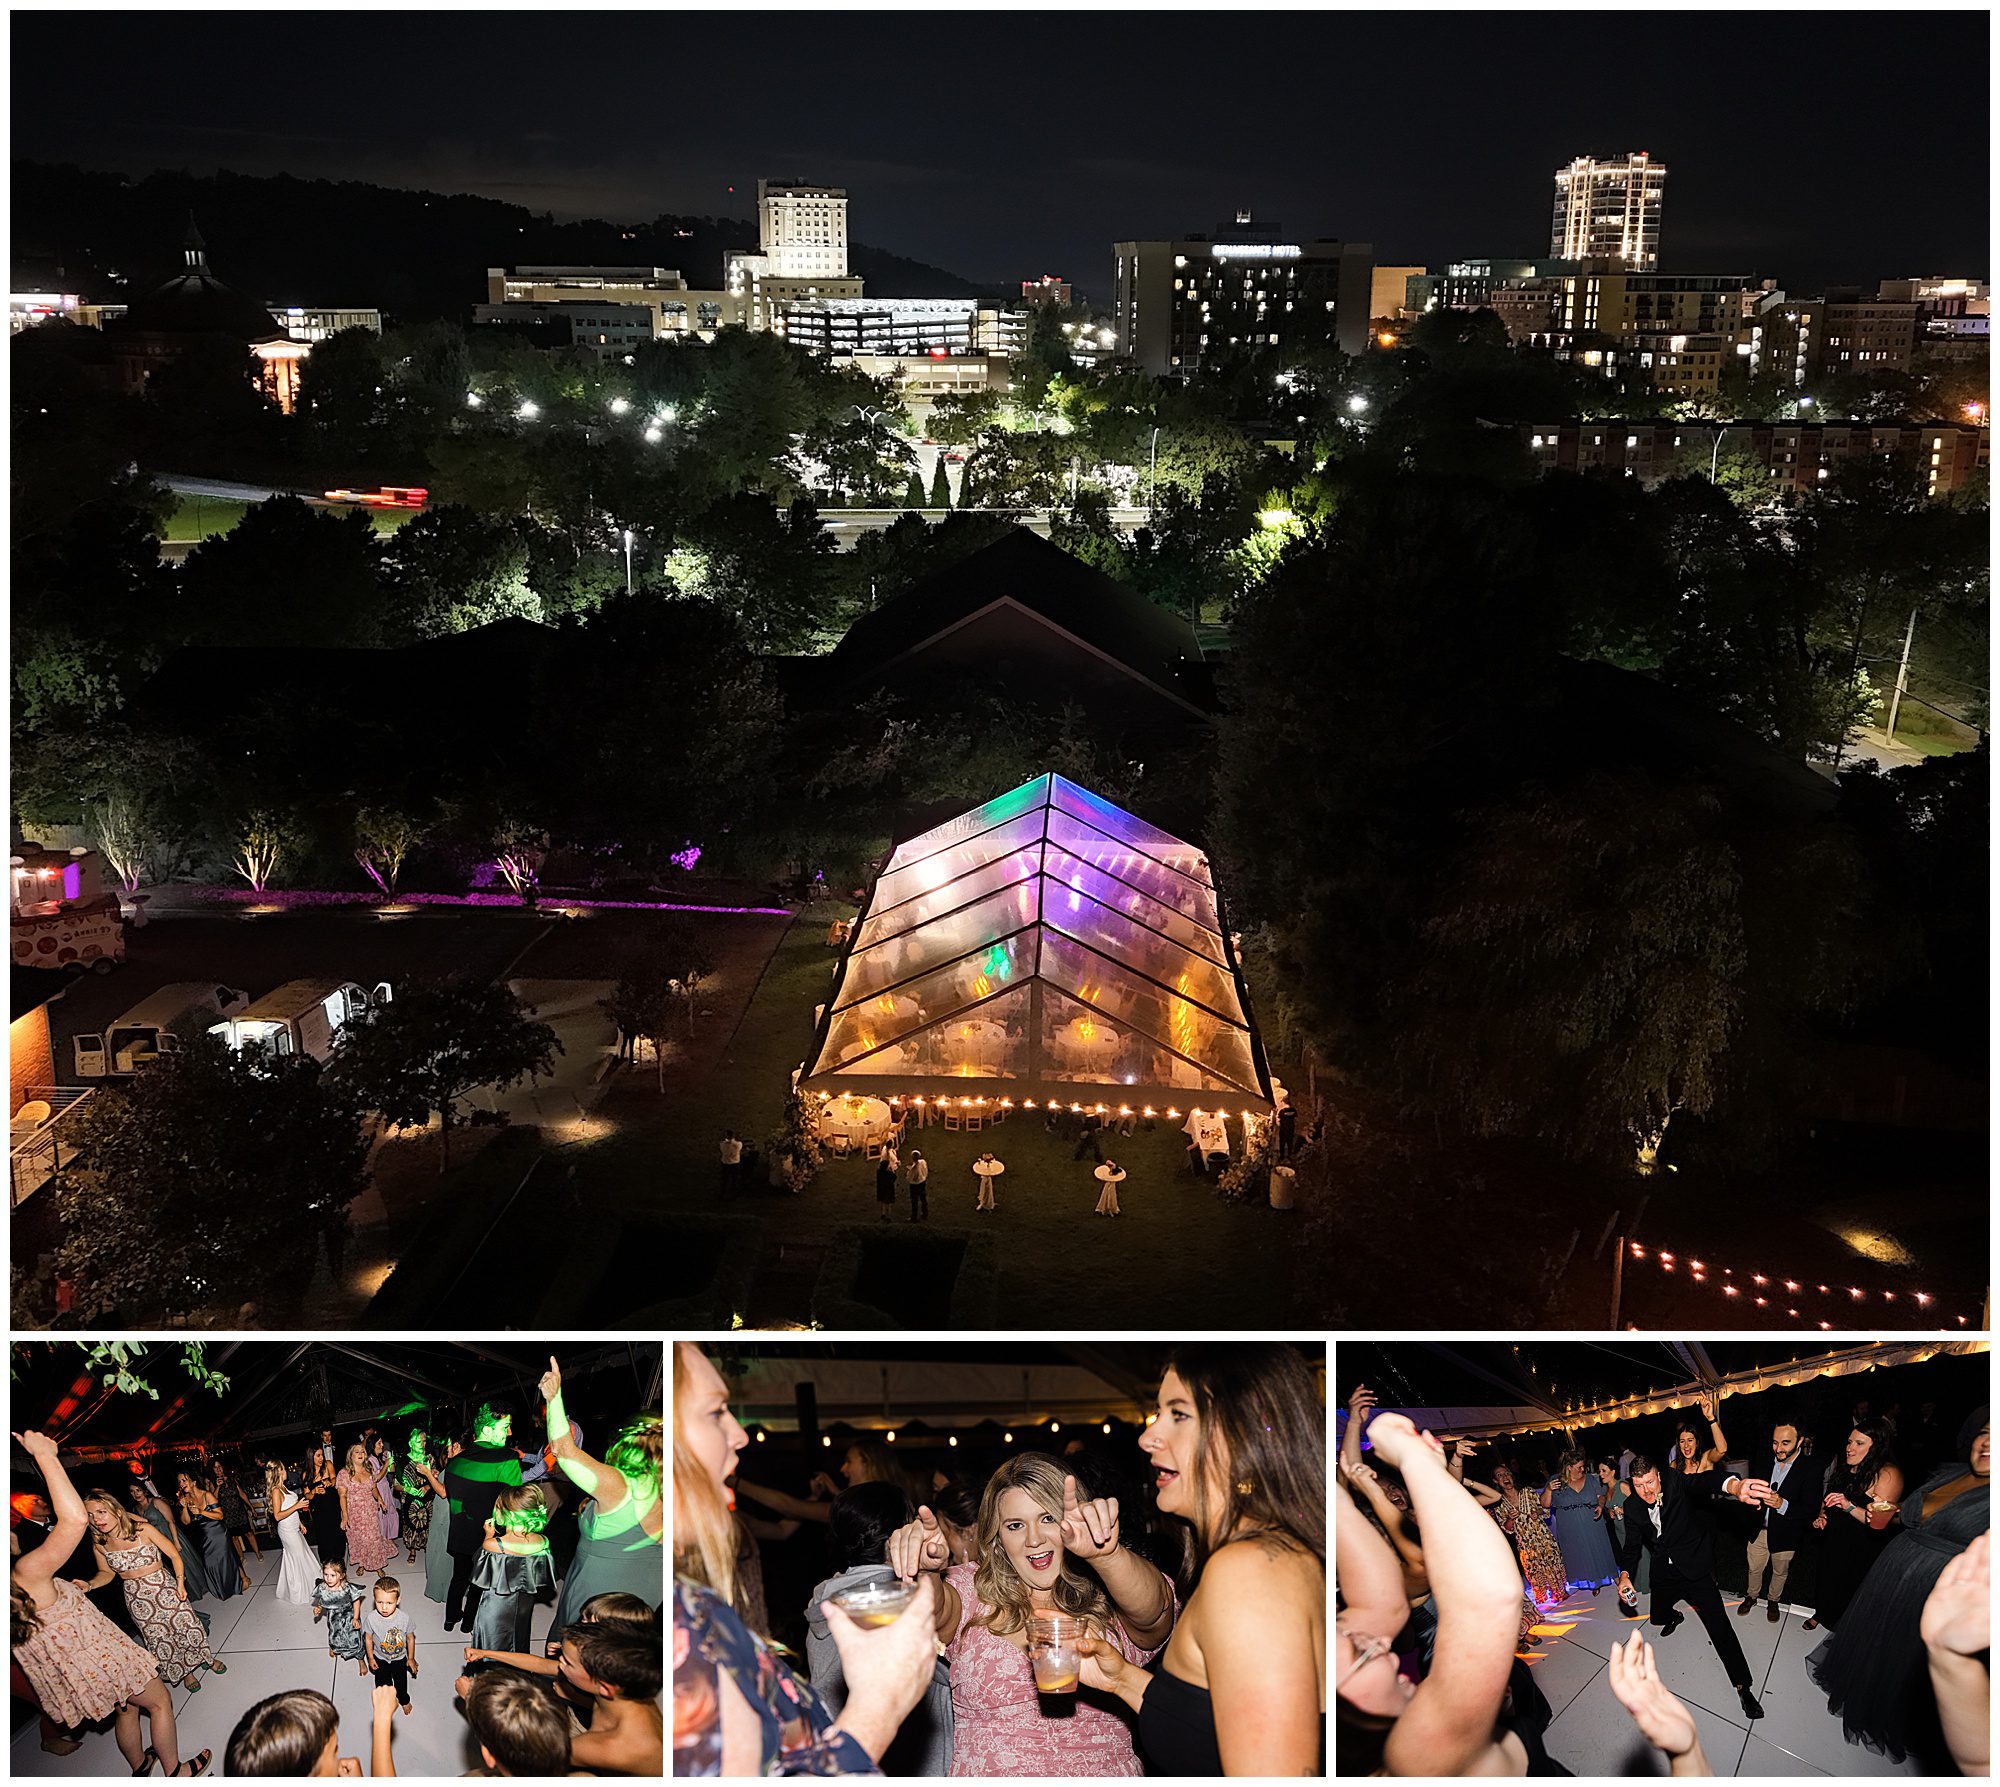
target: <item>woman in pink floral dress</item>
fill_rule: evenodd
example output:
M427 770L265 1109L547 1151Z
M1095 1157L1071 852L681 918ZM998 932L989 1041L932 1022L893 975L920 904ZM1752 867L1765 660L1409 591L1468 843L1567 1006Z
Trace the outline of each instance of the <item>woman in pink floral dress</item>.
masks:
M200 1775L211 1763L209 1750L184 1763L180 1758L171 1699L151 1655L117 1629L89 1600L77 1583L57 1575L88 1533L85 1507L60 1463L57 1443L39 1432L26 1432L18 1437L43 1474L56 1524L48 1540L13 1560L10 1577L12 1655L33 1689L45 1716L60 1726L73 1727L113 1718L117 1745L135 1774L148 1774L157 1761L169 1775ZM152 1744L140 1745L140 1716L150 1721Z
M950 1662L954 1725L953 1776L1111 1777L1143 1775L1130 1718L1106 1698L1080 1694L1063 1717L1044 1713L1028 1655L1028 1623L1033 1613L1058 1612L1080 1617L1132 1663L1149 1664L1166 1644L1180 1605L1173 1583L1156 1568L1121 1547L1117 1499L1079 1500L1078 1483L1055 1458L1028 1452L1004 1464L987 1485L979 1509L980 1562L951 1565L947 1540L928 1506L889 1540L888 1559L902 1577L933 1570L942 1576L937 1628Z
M352 1573L383 1571L393 1560L396 1548L383 1534L384 1509L378 1480L370 1469L364 1447L357 1442L348 1448L345 1467L335 1478L340 1494L348 1564Z

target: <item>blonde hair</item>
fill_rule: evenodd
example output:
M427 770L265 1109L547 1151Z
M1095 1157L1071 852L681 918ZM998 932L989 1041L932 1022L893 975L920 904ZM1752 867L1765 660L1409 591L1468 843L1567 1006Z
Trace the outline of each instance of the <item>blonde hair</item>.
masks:
M286 1491L286 1473L283 1464L273 1459L265 1465L264 1476L269 1504L274 1522L279 1519L278 1509L281 1503L281 1494Z
M1067 1471L1059 1461L1045 1454L1028 1452L1010 1460L994 1473L982 1496L978 1516L980 1559L973 1582L977 1598L991 1609L984 1622L995 1635L1004 1636L1025 1628L1031 1609L1030 1591L1013 1566L1000 1537L1000 1499L1010 1489L1022 1489L1043 1512L1062 1516ZM1061 1573L1052 1592L1057 1611L1083 1617L1098 1634L1107 1630L1113 1616L1110 1600L1094 1576L1080 1571L1071 1563L1065 1546Z
M359 1482L372 1479L372 1474L367 1467L368 1451L358 1440L351 1444L344 1455L343 1469L351 1481ZM354 1465L357 1455L361 1460L361 1465L358 1471Z
M693 1342L677 1341L674 1348L673 1397L675 1415L673 1457L675 1570L678 1575L708 1587L735 1605L737 1586L737 1538L731 1515L708 1473L687 1443L684 1426L693 1392L687 1359L697 1350Z
M111 1531L120 1541L128 1541L135 1537L140 1523L136 1515L106 1490L94 1489L86 1493L82 1498L86 1511L94 1504L103 1506L111 1510L113 1518Z

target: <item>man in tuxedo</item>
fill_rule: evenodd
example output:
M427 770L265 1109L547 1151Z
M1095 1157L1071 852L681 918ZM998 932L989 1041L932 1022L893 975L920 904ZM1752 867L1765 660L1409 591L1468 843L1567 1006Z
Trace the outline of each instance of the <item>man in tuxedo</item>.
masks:
M1686 1599L1703 1623L1748 1718L1762 1718L1763 1709L1751 1691L1751 1673L1740 1643L1729 1625L1713 1573L1714 1501L1723 1496L1760 1508L1770 1487L1768 1482L1712 1471L1663 1473L1649 1457L1634 1457L1631 1486L1639 1506L1627 1505L1618 1590L1622 1599L1632 1598L1631 1571L1638 1565L1643 1550L1650 1550L1653 1611L1663 1640L1682 1623L1675 1603Z
M1769 1491L1760 1510L1757 1529L1748 1546L1749 1591L1737 1614L1746 1616L1756 1604L1767 1567L1770 1573L1767 1607L1768 1621L1777 1623L1791 1562L1821 1505L1824 1467L1802 1452L1800 1434L1793 1424L1782 1422L1774 1426L1767 1470L1759 1475L1769 1483Z

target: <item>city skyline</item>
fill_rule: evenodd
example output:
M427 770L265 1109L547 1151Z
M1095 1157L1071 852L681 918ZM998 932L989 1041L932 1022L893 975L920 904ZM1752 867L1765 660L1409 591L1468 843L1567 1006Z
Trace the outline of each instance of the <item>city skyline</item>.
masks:
M547 14L483 15L474 37L457 14L398 17L393 50L370 38L369 82L357 93L344 57L303 57L279 84L221 89L207 79L235 24L231 15L127 15L117 37L74 65L60 50L72 26L56 14L17 14L16 154L142 174L167 166L481 193L566 217L643 221L664 213L754 218L760 176L847 187L852 237L991 285L1055 272L1108 299L1114 239L1207 231L1243 207L1298 237L1370 242L1385 265L1543 250L1553 174L1576 156L1645 150L1672 169L1660 256L1665 269L1753 273L1799 287L1909 275L1986 272L1987 171L1981 158L1947 182L1911 179L1916 139L1894 120L1930 115L1953 73L1985 62L1986 15L1935 11L1911 34L1904 15L1863 14L1732 17L1725 49L1684 86L1659 18L1549 12L1505 20L1457 13L1415 53L1405 20L1385 14L1231 14L1232 42L1202 46L1203 85L1186 81L1188 46L1161 33L1116 43L1144 14L1081 14L1076 38L1050 38L1048 68L992 81L995 17L923 24L922 42L899 48L898 14L869 14L870 31L808 15L728 15L693 22L617 14L625 49L614 59L549 43ZM659 86L621 106L613 69L657 68ZM1271 90L1269 68L1324 69L1310 94ZM1825 129L1828 114L1886 120L1892 155L1879 132ZM1050 15L1010 15L1009 28L1038 33ZM1567 72L1589 67L1589 89L1564 92ZM923 80L963 64L977 81ZM746 78L714 80L700 71L735 66Z

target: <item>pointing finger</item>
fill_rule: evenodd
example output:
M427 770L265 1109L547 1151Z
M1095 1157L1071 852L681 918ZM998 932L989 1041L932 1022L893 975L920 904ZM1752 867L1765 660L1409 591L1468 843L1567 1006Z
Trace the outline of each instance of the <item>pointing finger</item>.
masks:
M1078 1482L1074 1475L1065 1476L1064 1502L1064 1513L1066 1517L1075 1513L1079 1507Z
M929 1506L921 1506L918 1510L918 1520L928 1533L933 1533L937 1531L937 1520Z

